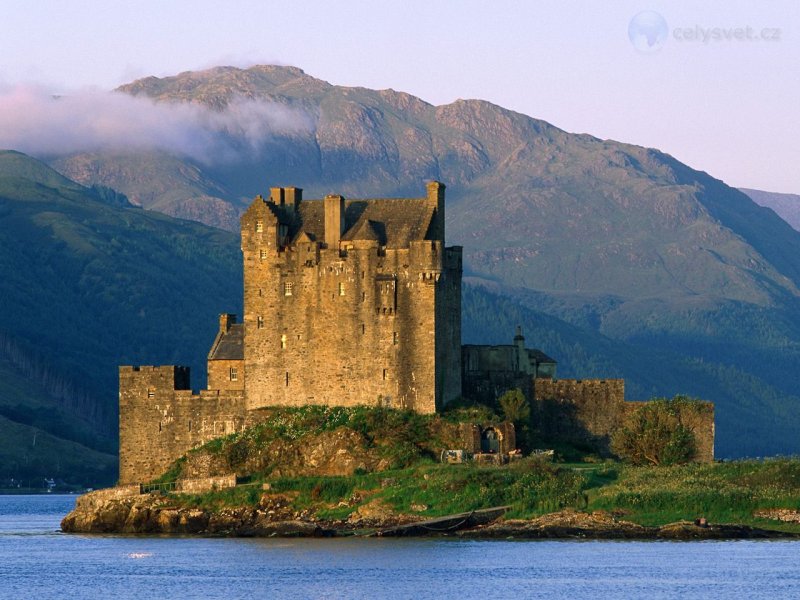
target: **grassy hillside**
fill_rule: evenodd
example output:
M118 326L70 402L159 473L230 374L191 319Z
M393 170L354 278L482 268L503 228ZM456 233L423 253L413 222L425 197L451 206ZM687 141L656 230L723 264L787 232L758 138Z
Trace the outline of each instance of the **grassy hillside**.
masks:
M203 386L203 360L215 333L218 312L237 311L241 301L241 269L237 239L229 233L134 208L107 205L101 194L69 181L41 163L18 153L0 151L0 260L0 297L5 310L0 313L0 368L6 375L0 387L0 414L26 427L32 427L67 440L77 440L104 452L113 451L116 443L117 364L188 364L195 367L194 386ZM0 436L3 453L16 452L16 444L10 436ZM93 478L97 472L87 467L82 473ZM52 461L58 456L54 445Z
M383 409L312 408L274 410L267 421L245 432L214 441L189 453L164 474L163 481L192 476L192 464L216 474L234 472L249 485L205 494L172 496L170 505L197 507L214 511L226 508L274 506L286 518L369 521L370 515L410 514L422 519L497 506L510 505L509 518L530 518L567 508L584 511L605 510L642 525L654 526L703 516L713 523L739 523L799 532L799 525L763 521L753 515L757 509L796 508L800 492L800 462L794 460L749 461L662 467L634 467L615 462L550 463L530 458L502 467L470 464L444 465L437 462L437 447L446 447L448 424L491 419L486 413L479 415L459 410L428 416ZM295 456L314 448L315 463L295 461ZM340 449L340 440L349 440L345 450ZM369 456L388 460L370 462Z

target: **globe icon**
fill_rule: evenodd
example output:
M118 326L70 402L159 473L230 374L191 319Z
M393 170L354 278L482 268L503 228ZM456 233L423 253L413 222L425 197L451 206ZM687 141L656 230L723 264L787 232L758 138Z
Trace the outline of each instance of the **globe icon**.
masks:
M645 53L654 53L661 49L667 39L668 33L668 28L667 23L663 16L656 12L652 11L644 11L635 15L631 20L628 27L628 36L633 46L639 51Z

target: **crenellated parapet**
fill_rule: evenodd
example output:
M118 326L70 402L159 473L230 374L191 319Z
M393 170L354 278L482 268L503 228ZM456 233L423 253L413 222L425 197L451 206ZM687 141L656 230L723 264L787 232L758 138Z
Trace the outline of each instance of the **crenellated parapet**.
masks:
M189 367L171 366L123 366L119 368L120 392L120 485L145 482L160 475L175 460L191 449L215 438L242 430L249 423L242 390L204 390L195 394L190 388Z

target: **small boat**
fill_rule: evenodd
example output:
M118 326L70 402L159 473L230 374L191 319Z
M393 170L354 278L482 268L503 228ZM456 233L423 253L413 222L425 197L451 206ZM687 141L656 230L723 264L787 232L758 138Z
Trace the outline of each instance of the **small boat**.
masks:
M509 506L502 506L451 515L389 528L377 531L373 535L381 537L423 536L441 534L474 527L490 523L505 514L510 508Z

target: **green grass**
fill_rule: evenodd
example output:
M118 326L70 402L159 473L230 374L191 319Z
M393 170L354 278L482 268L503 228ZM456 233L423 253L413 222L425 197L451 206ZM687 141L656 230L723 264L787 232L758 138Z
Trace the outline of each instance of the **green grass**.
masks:
M800 533L800 525L754 518L753 511L765 508L788 508L800 510L800 459L788 459L688 465L679 467L635 467L617 463L556 465L526 459L514 464L505 466L445 465L423 460L408 468L342 477L307 476L270 479L270 494L287 494L295 511L312 511L319 519L344 520L362 505L378 500L397 513L417 515L421 519L504 505L511 506L506 518L531 518L566 508L612 511L624 519L650 527L703 516L713 523L734 523ZM266 479L255 475L257 484L198 495L175 496L182 505L212 509L241 506L255 506L263 493L260 483Z
M657 525L680 520L692 520L703 515L712 522L753 524L800 532L800 525L781 524L755 519L752 511L765 508L787 508L800 510L800 461L796 459L775 459L764 461L743 461L655 468L623 466L614 467L618 474L617 480L589 491L589 508L623 511L626 518L644 525Z
M473 464L445 465L438 462L432 444L444 444L461 420L470 422L477 416L473 409L457 409L441 415L425 415L379 408L314 407L272 409L263 413L264 422L243 432L213 441L191 452L225 458L230 468L240 467L237 474L253 484L232 490L182 497L183 504L207 507L254 505L262 494L261 483L270 483L270 493L286 494L294 511L310 511L323 519L344 519L367 503L378 501L394 512L428 518L504 505L509 506L508 518L530 518L566 508L613 511L625 519L650 527L703 516L715 523L737 523L800 532L800 525L767 522L753 518L754 510L769 508L800 509L800 459L779 459L684 465L668 467L634 466L610 460L600 462L591 454L581 454L580 448L569 448L555 464L530 457L502 466ZM388 470L358 471L350 476L300 475L285 462L248 462L251 455L260 456L279 437L282 450L294 453L323 433L347 428L360 433L364 451L395 458ZM157 481L172 481L179 477L184 459L179 460ZM241 471L248 464L261 465L259 470ZM485 412L484 419L497 418Z

